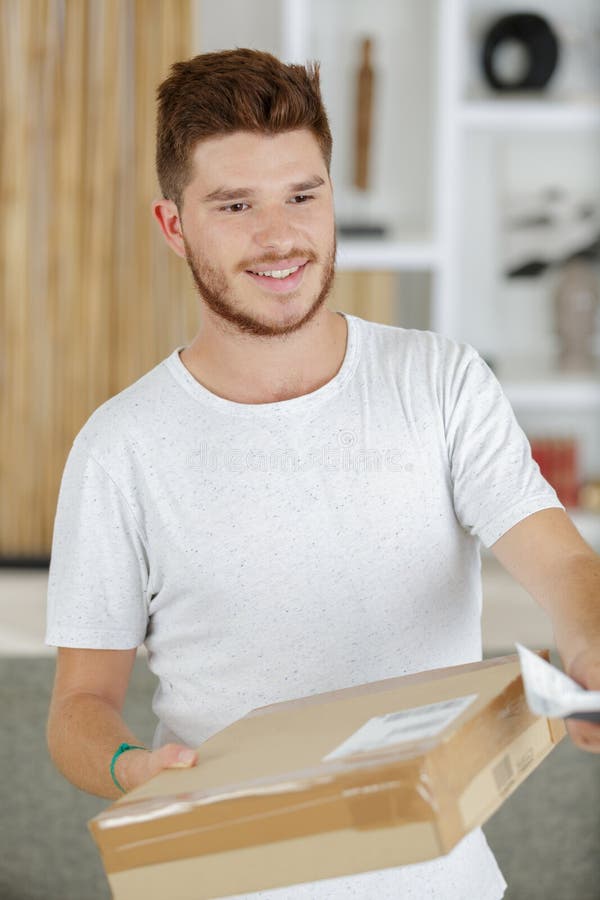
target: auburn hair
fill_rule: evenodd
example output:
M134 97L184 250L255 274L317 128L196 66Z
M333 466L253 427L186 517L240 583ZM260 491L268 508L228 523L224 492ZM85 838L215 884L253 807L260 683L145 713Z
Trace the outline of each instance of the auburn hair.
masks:
M259 132L271 135L302 128L309 129L317 140L329 174L332 149L332 137L320 90L320 67L318 61L305 65L285 64L270 53L246 48L204 53L172 65L169 76L158 86L156 170L163 198L172 200L181 209L184 189L192 178L192 153L198 141L239 131Z

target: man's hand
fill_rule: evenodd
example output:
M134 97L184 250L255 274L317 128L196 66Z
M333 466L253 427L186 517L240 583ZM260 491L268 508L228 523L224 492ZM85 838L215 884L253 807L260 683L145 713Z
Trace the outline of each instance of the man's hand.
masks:
M559 509L546 509L530 515L507 531L491 548L498 559L507 570L547 612L552 620L556 644L566 674L587 689L600 691L600 557L585 542L565 512ZM579 720L565 720L568 733L578 748L591 752L600 753L600 725Z
M566 673L572 678L588 690L600 691L600 644L586 648L578 653L571 662ZM565 724L570 737L579 748L586 751L600 754L600 723L588 722L576 719L566 719Z
M179 744L170 743L151 751L133 749L121 754L115 763L115 774L119 782L127 792L144 783L165 769L182 768L190 768L196 765L198 761L198 752Z

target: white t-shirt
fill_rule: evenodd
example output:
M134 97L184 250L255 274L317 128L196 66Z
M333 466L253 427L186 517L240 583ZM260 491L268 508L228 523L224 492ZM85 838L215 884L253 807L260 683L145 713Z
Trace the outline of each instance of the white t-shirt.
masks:
M124 649L146 644L149 667L160 679L152 704L159 721L154 747L173 740L194 746L258 706L358 684L482 659L480 542L488 546L528 514L561 504L531 458L529 446L493 374L473 349L432 333L379 325L347 314L348 338L343 364L333 380L305 396L267 404L242 404L220 398L202 386L183 365L177 349L142 378L97 408L76 437L64 470L55 519L48 592L47 644L66 647ZM467 836L448 856L426 863L247 895L282 900L354 898L358 900L499 900L506 886L480 829Z

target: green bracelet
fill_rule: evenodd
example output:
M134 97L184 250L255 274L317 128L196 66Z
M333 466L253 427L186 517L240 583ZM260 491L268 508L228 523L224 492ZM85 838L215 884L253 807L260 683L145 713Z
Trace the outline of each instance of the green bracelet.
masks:
M110 766L110 772L114 783L121 792L125 794L125 790L121 785L117 779L114 770L116 761L121 754L129 750L134 749L147 750L147 748L126 743L122 743L118 748L112 758Z

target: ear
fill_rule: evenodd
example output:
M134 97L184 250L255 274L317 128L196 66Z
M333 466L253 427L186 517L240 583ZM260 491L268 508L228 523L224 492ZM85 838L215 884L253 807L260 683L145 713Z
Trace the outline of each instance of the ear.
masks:
M164 237L167 243L178 256L185 258L186 254L180 217L176 204L173 201L162 198L153 202L152 207L153 215L157 220Z

